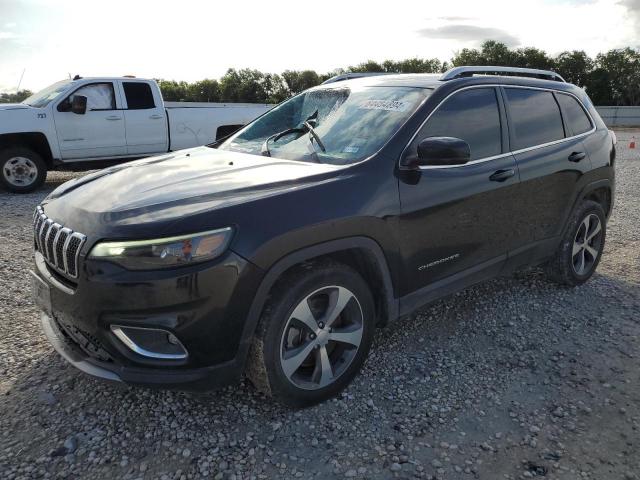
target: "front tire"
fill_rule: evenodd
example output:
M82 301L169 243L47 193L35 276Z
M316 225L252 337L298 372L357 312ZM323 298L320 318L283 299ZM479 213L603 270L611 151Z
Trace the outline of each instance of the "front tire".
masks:
M346 265L332 262L306 264L296 268L277 283L260 320L251 350L247 374L256 388L272 396L283 404L294 407L303 407L315 404L335 396L348 385L358 372L367 356L372 342L375 322L375 310L372 295L366 283L359 274Z
M547 273L550 278L560 284L570 286L577 286L583 284L593 275L600 261L605 244L606 232L606 216L601 204L588 200L581 203L572 214L562 241L554 257L547 265Z
M10 147L0 151L0 184L7 190L14 193L29 193L39 188L46 181L47 169L46 164L40 155L27 147L17 146L19 147Z

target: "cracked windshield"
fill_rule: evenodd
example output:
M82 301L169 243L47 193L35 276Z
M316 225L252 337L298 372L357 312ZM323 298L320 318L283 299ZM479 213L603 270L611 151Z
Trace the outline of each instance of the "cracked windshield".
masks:
M296 160L344 165L359 161L378 151L427 97L431 91L423 88L403 87L346 87L313 89L297 96L277 107L234 135L219 147L220 149L292 160Z

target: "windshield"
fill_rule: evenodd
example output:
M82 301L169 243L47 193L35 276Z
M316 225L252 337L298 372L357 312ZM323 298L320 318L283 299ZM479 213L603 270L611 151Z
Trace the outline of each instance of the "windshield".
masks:
M307 91L279 105L225 141L218 149L261 155L267 154L273 157L292 160L315 161L340 165L354 163L367 157L379 150L410 116L432 91L427 89L410 87L352 86L323 87ZM313 124L313 134L304 126L306 121Z
M72 82L71 80L64 80L53 84L25 99L22 103L34 107L41 108L47 105L51 101L57 97L61 92L65 91Z

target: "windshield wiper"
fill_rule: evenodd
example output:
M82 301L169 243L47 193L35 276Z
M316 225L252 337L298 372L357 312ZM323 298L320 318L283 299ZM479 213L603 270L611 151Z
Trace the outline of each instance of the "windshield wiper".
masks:
M315 123L318 115L318 110L317 110L305 120L301 126L287 129L276 133L266 138L261 147L261 155L271 157L269 146L269 142L273 141L274 142L278 141L282 137L292 133L302 133L300 134L308 133L310 142L313 148L313 141L314 139L322 151L326 153L326 149L320 138L316 132L314 127L311 122Z
M290 128L274 134L266 138L262 145L261 150L261 155L266 156L271 156L270 151L268 145L270 141L276 141L286 135L293 133L304 133L307 131L299 126L294 128Z
M315 131L314 127L308 122L310 121L306 121L302 124L307 128L309 134L309 138L312 144L312 139L315 139L316 142L322 151L322 152L326 152L326 149L320 138Z

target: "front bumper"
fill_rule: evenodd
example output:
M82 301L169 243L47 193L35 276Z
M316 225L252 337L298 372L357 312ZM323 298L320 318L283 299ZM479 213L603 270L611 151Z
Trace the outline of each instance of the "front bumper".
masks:
M107 362L102 362L87 355L66 333L59 325L53 317L43 312L41 316L42 327L46 337L57 352L71 365L85 373L107 381L152 386L159 386L170 389L202 391L215 389L236 382L242 374L242 365L235 360L211 367L198 369L189 369L174 371L158 368L134 368Z
M36 276L50 287L50 307L42 315L43 330L53 346L69 363L88 374L107 380L185 390L209 390L237 381L241 376L250 340L244 327L253 295L262 276L261 270L229 250L222 258L208 263L161 271L132 272L106 262L84 262L76 284L61 283L39 252L35 253ZM148 358L130 350L111 330L112 324L140 328L160 328L175 335L188 351L187 359L173 360Z

